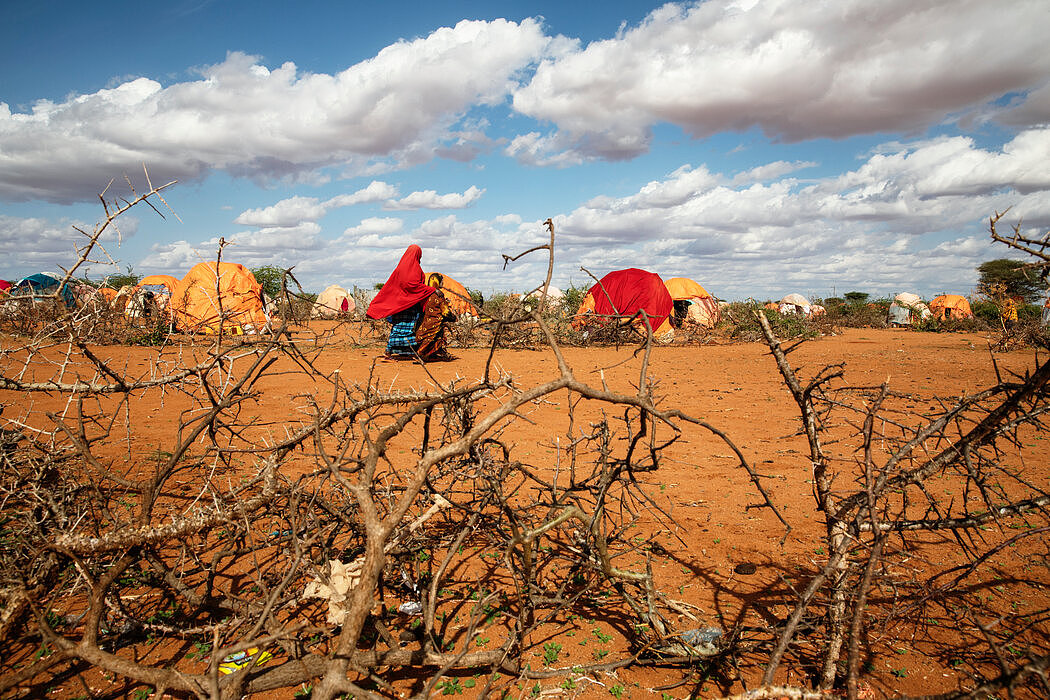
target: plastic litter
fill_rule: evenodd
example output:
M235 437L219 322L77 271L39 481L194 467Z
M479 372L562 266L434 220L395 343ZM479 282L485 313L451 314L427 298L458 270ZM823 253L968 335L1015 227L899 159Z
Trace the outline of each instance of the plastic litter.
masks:
M401 604L398 608L398 612L402 614L414 616L422 614L422 606L419 602L413 601L409 601Z
M723 630L717 627L710 626L701 628L686 630L680 633L679 636L682 641L693 646L699 646L707 644L713 644L724 635Z
M690 652L703 656L712 656L719 653L718 643L724 633L722 629L712 626L686 630L680 633L679 638L683 644L689 648Z
M219 671L225 675L229 675L241 669L250 665L255 657L257 657L256 665L261 666L274 655L267 651L261 651L257 648L252 647L247 650L239 652L226 656L219 665Z

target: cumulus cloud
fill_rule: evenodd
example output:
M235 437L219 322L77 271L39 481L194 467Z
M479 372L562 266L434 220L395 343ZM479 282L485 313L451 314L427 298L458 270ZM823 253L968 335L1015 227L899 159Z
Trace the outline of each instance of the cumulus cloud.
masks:
M652 12L641 25L542 62L529 83L514 93L513 106L521 113L555 124L556 135L533 133L515 140L506 151L529 164L556 164L576 158L625 159L647 151L655 122L670 122L696 137L757 127L773 137L789 141L899 130L917 130L939 122L950 114L976 108L1010 93L1041 89L1010 115L1016 125L1028 126L1047 122L1046 74L1050 73L1050 55L1043 48L1050 29L1050 15L1039 0L1021 0L1006 4L976 0L918 3L908 0L840 0L833 7L804 0L769 2L711 0L693 4L668 4Z
M472 186L462 193L451 193L439 195L435 190L417 191L399 200L392 200L385 203L383 208L389 210L434 209L461 209L469 207L479 200L485 190Z
M989 214L1012 206L1008 224L1023 220L1023 232L1034 236L1050 228L1050 176L1040 164L1050 159L1050 128L1025 130L999 148L985 148L966 137L944 137L882 144L847 173L800 180L796 173L812 164L775 161L739 172L718 172L707 166L682 166L622 197L596 197L554 219L557 241L555 285L590 284L581 266L599 275L613 269L638 266L669 276L692 276L722 298L779 298L790 291L822 297L857 289L883 295L910 290L929 296L946 291L968 293L976 280L975 267L982 261L1016 254L990 242L985 229ZM423 269L445 272L473 289L524 289L543 278L547 260L535 253L503 270L501 253L515 254L548 240L542 223L513 213L469 221L451 212L408 228L400 217L370 217L347 229L332 241L312 226L296 229L276 227L226 237L238 243L230 252L258 264L295 265L301 282L318 287L335 273L362 286L385 279L409 243L424 247ZM214 257L214 248L177 243L156 249L150 263L185 263Z
M40 199L61 202L91 199L112 175L149 165L156 179L193 179L213 170L268 179L301 177L330 164L361 171L381 160L394 166L433 157L435 147L449 148L449 131L472 107L497 105L515 86L516 73L540 58L552 43L534 19L517 23L501 20L463 21L422 38L391 44L373 57L336 74L303 74L290 62L270 70L254 57L232 52L222 63L201 69L201 79L164 86L149 78L138 78L112 88L58 102L41 100L27 113L13 112L7 104L0 103L0 197L10 200Z
M82 221L66 219L54 220L39 217L21 218L0 214L0 246L9 253L0 264L0 270L6 278L20 277L38 271L57 271L61 268L67 268L78 259L78 247L86 242L85 236L75 229L89 233L94 232L94 225ZM119 231L111 228L102 235L91 259L100 262L80 268L78 273L95 274L113 272L121 254L120 243L135 235L139 227L139 220L135 217L126 215L119 220Z
M952 288L967 293L979 261L1012 255L1006 248L993 246L982 229L990 213L1012 206L1011 215L1025 222L1026 231L1037 232L1050 225L1050 176L1036 164L1050 157L1050 129L1033 129L1019 134L999 150L981 149L969 138L937 138L880 150L853 170L839 176L803 181L785 175L768 182L752 182L754 173L728 175L686 166L622 198L596 198L555 221L562 258L578 260L595 272L629 266L647 266L665 275L695 276L724 296L775 295L784 285L819 282L825 289L782 289L829 295L837 284L886 293L908 289L930 293ZM771 163L767 173L794 171L781 164Z
M311 197L295 196L278 202L268 207L257 209L251 209L241 213L233 222L241 225L267 227L286 227L297 226L305 222L317 222L333 209L371 202L379 202L397 196L397 188L381 181L373 181L367 187L350 194L336 196L324 201Z

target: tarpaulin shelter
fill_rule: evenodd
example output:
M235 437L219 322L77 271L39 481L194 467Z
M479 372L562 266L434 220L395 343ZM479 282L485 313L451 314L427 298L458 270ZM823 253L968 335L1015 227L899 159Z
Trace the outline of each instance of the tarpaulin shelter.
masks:
M929 308L934 317L940 320L949 319L956 320L973 318L972 310L967 299L959 295L953 295L952 294L936 296L929 304Z
M714 327L720 319L721 315L717 300L704 287L694 280L682 277L676 277L665 280L665 285L672 299L674 306L674 316L680 322L684 320L707 327Z
M0 295L8 292L12 287L12 283L6 280L0 280Z
M147 275L141 279L136 287L144 302L147 295L153 295L149 299L160 312L166 313L170 316L169 306L179 280L173 276L164 274Z
M608 273L599 282L590 288L581 305L573 324L578 327L584 325L588 320L585 316L590 313L600 316L618 316L622 318L632 317L639 311L645 311L649 318L649 325L657 336L672 330L668 319L673 311L673 300L659 275L635 267Z
M311 316L317 318L331 318L341 315L353 314L356 308L356 303L351 293L343 287L336 285L330 285L319 294L311 310Z
M560 309L565 298L564 292L551 284L547 289L547 293L546 302L548 310ZM543 289L532 291L525 295L523 308L527 311L531 311L538 308L538 304L543 296Z
M457 316L465 314L472 315L478 315L471 302L471 298L467 289L456 280L442 273L431 272L426 274L426 284L442 290L447 302L452 310Z
M221 327L224 332L250 334L261 333L268 329L268 320L264 307L262 288L249 269L240 264L206 262L195 265L176 285L170 307L177 326L182 332L217 333Z
M904 326L916 324L931 316L931 311L918 295L911 293L901 293L896 295L888 310L888 322L893 325Z
M786 315L796 315L809 316L811 312L811 303L803 296L797 293L793 293L787 295L781 299L778 308L779 313Z
M43 272L31 275L22 279L11 288L10 295L15 296L30 297L49 296L59 291L58 298L69 308L73 308L76 304L71 286L67 283L59 290L61 279L50 273Z
M704 287L697 282L689 278L679 277L674 277L663 281L673 301L686 300L692 298L703 298L712 296Z

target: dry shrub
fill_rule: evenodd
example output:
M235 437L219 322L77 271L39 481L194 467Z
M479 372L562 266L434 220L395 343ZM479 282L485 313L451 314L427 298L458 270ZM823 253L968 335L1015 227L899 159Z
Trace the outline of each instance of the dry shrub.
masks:
M1045 432L1050 364L1042 361L1028 374L918 413L887 387L842 387L840 367L828 367L803 381L790 366L773 326L807 329L802 319L753 317L798 405L813 467L814 507L824 526L815 567L764 589L765 625L746 630L739 620L716 635L690 607L660 588L660 567L677 559L656 537L676 527L644 476L661 470L662 453L687 431L721 442L751 479L764 507L790 526L743 453L717 427L656 402L644 344L634 393L626 396L576 380L542 315L516 307L493 321L494 334L535 323L559 367L547 381L527 386L497 369L495 343L481 376L414 390L392 390L371 376L347 377L319 369L330 335L313 344L285 342L286 326L270 337L214 337L206 344L153 351L145 369L115 366L78 339L36 337L0 351L5 430L0 436L0 584L1 694L83 693L109 676L119 684L110 692L216 698L309 688L313 698L450 694L521 695L550 677L577 689L616 669L660 665L668 687L701 694L709 681L725 693L753 680L748 697L858 697L866 662L936 619L965 627L965 636L932 635L944 655L960 653L971 677L957 697L1046 688L1047 608L1011 614L1003 607L1049 584L1044 561L1014 580L999 577L1002 556L1016 546L1046 557L1050 495L1023 473L1027 445ZM524 463L509 449L509 427L555 395L567 406L565 436L552 436L550 462ZM560 633L583 617L587 631L612 651L587 658L569 652ZM300 392L267 413L275 376ZM178 420L164 426L147 415L160 399ZM224 676L219 664L239 654L248 662ZM1009 587L1008 598L983 597L994 586Z

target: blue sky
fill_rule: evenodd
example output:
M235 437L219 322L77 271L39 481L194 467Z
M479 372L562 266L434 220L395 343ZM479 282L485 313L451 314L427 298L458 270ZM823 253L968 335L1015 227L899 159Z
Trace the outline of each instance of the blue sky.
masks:
M299 2L176 0L155 7L113 1L104 7L45 1L0 5L0 237L9 253L0 262L0 277L11 279L71 262L76 226L91 228L102 214L97 195L115 177L112 193L125 194L124 174L141 188L143 163L155 181L179 180L166 198L182 221L139 209L121 221L121 238L105 241L113 266L94 265L96 278L116 268L181 275L196 262L214 258L218 237L232 242L223 257L249 265L291 266L307 290L382 282L410 242L424 247L423 263L481 291L530 289L546 267L539 259L502 269L502 257L544 241L542 221L551 216L558 232L555 284L587 284L587 275L635 265L669 276L693 276L721 299L778 298L792 291L819 297L859 289L873 294L971 292L980 261L1014 254L987 241L987 216L1011 206L1007 221L1032 234L1050 229L1050 53L1050 7L1043 1L785 0L710 0L700 3Z

